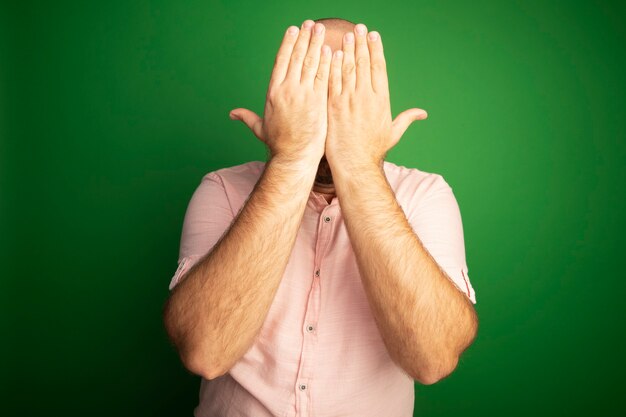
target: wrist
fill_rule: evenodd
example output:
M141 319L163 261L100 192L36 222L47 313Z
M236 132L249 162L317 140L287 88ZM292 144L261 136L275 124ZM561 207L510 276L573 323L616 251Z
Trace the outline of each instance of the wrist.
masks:
M366 173L377 173L384 172L384 159L379 159L368 157L353 157L349 159L334 159L326 157L332 172L333 178L339 178L343 176L347 177L360 175Z
M288 157L280 155L276 155L270 157L267 163L268 166L272 166L287 171L304 175L309 174L315 175L319 165L320 159L308 157Z

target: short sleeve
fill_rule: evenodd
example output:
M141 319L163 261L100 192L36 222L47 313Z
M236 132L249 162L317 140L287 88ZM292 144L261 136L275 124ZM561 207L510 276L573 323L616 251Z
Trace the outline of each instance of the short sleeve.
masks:
M415 207L409 212L408 219L415 232L427 250L460 291L464 293L472 303L476 305L476 296L469 277L465 253L464 235L460 210L452 189L440 174L431 174L433 178L426 195L419 199Z
M170 291L185 277L187 272L212 249L229 227L234 217L232 209L221 177L212 172L203 177L193 194L188 204L185 214L180 241L180 246L178 260L178 266L169 284Z

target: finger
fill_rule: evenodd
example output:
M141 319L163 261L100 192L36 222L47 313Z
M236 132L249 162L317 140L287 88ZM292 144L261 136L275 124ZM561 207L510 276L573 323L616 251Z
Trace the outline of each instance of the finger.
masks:
M270 80L270 87L275 84L281 84L285 77L288 69L293 48L298 37L299 28L295 26L290 26L286 31L275 60L274 66Z
M342 94L354 90L356 81L354 49L354 32L347 32L343 38L343 49L342 72Z
M355 88L366 88L371 89L370 60L370 54L366 38L367 28L364 24L359 23L354 27L356 41L355 50L356 74L356 84Z
M327 45L323 45L321 53L320 63L317 72L314 82L314 90L323 92L327 95L328 89L329 76L331 61L331 48Z
M321 47L323 43L325 30L324 25L320 23L316 23L312 30L312 35L306 56L305 57L303 63L301 79L301 83L312 83L316 76L319 68Z
M239 120L243 122L253 133L256 137L263 141L266 141L263 137L262 129L263 121L257 114L247 109L243 108L237 108L232 110L229 115L232 120Z
M342 72L343 50L336 50L334 54L333 54L330 71L329 86L329 97L335 97L340 95L342 91Z
M393 145L398 142L403 135L407 129L414 121L426 119L428 115L426 111L422 109L417 108L413 108L404 111L399 114L395 118L392 123L392 130L391 134L392 140Z
M388 81L386 65L382 43L379 32L373 31L368 34L368 44L370 55L370 61L371 79L372 87L376 93L388 94Z
M311 29L315 22L309 19L307 19L302 25L298 38L294 46L291 56L289 66L286 77L286 80L290 79L300 81L302 70L302 65L307 52L311 34Z

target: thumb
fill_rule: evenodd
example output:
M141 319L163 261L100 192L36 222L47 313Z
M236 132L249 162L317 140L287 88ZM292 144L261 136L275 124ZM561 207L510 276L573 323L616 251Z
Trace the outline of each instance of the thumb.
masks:
M261 118L255 113L250 110L243 108L237 108L230 111L229 117L233 120L239 120L243 122L253 133L257 138L264 142L262 127L263 125L263 119Z
M417 108L413 108L404 111L397 115L397 117L393 120L392 125L392 143L390 147L392 147L396 145L412 122L417 120L421 120L426 119L428 115L426 111L422 109Z

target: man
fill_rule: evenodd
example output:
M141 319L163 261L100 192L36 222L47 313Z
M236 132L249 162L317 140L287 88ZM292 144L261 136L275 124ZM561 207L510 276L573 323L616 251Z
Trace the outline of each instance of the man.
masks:
M269 149L268 163L256 161L207 173L190 200L183 226L178 268L170 284L171 294L164 308L164 325L186 368L201 376L200 402L193 412L197 416L371 416L410 417L413 411L414 381L430 385L452 373L462 352L474 341L478 325L475 294L468 277L460 212L452 190L441 175L384 162L385 154L399 139L412 121L426 116L422 109L410 109L392 120L381 34L341 19L322 19L287 29L278 52L270 80L263 119L246 109L233 109L230 118L242 120Z

